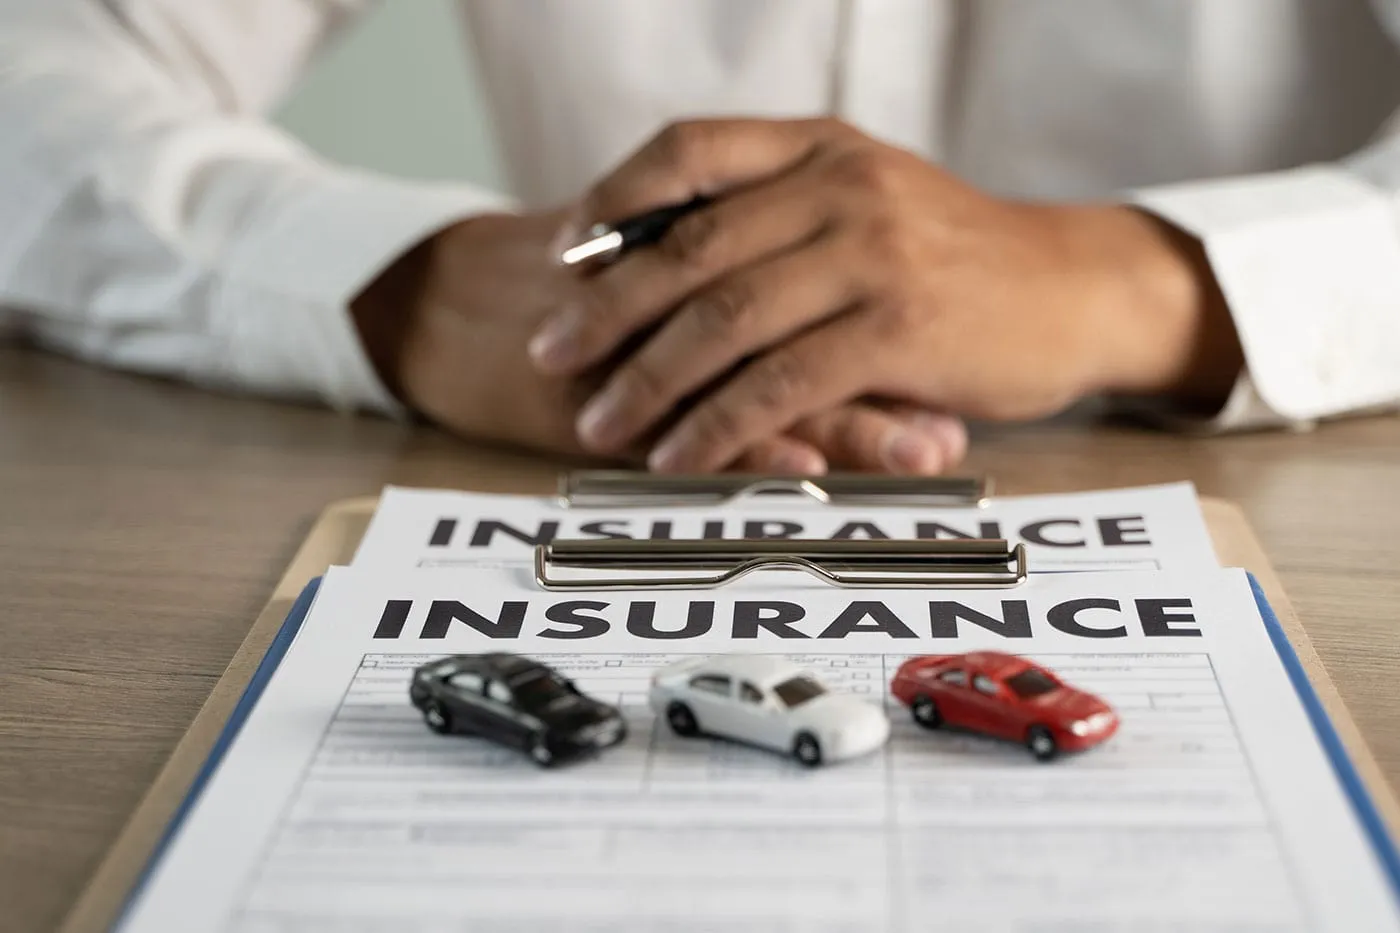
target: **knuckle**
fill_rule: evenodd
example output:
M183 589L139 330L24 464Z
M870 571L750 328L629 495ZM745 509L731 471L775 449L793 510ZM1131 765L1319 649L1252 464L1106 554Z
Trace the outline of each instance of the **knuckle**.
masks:
M853 232L858 238L856 247L865 258L864 267L874 272L869 281L881 283L885 286L902 285L927 279L932 265L929 241L917 224L912 224L896 210L877 210L856 224Z
M753 397L759 406L768 410L782 409L810 388L809 369L803 360L790 350L780 349L770 354L754 366L752 377Z
M895 175L891 161L881 149L867 146L848 148L833 158L832 171L838 181L865 194L894 194Z
M701 210L684 218L672 226L660 242L660 248L672 261L691 266L703 266L712 256L720 239L718 221L713 211Z
M596 286L577 298L577 332L584 340L589 340L600 334L611 332L619 326L623 318L620 302L611 293L606 287Z
M728 402L717 399L697 410L695 421L695 430L698 441L704 446L717 446L728 442L737 437L740 429L740 419Z
M897 341L907 341L913 336L920 317L916 302L904 295L893 294L888 296L875 308L870 316L876 339L882 342Z
M579 302L583 315L585 327L591 332L614 332L620 330L629 330L645 317L651 294L648 281L634 269L624 269L619 265L591 278L581 290L583 296Z
M710 134L707 125L698 121L682 121L669 124L656 137L653 144L654 152L659 161L666 165L679 169L689 166L697 157L697 152L704 144Z
M709 290L695 299L690 312L695 324L695 328L703 340L726 340L743 331L754 303L752 289L740 279Z
M624 370L622 377L630 395L636 398L649 401L661 398L666 394L667 386L666 374L658 368L654 362L644 354L640 356Z
M843 119L829 115L816 115L796 121L796 125L800 127L808 139L815 143L821 152L830 152L832 147L849 145L863 137L860 131Z
M886 213L880 213L870 219L865 226L862 239L867 249L883 259L898 259L906 248L906 238L903 226L896 218Z
M808 440L828 455L833 455L841 459L849 459L850 452L859 450L862 426L867 414L864 408L857 403L847 402L834 409L808 416L799 423Z

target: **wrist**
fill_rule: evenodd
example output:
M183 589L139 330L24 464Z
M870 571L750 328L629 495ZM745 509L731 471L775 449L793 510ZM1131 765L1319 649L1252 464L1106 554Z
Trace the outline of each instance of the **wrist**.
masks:
M1243 358L1234 324L1202 244L1191 235L1151 214L1126 205L1082 208L1094 260L1103 271L1104 290L1097 320L1103 338L1096 391L1114 394L1159 397L1181 407L1204 413L1216 411L1224 404L1243 367Z
M404 383L404 361L412 324L423 299L434 242L431 238L420 243L398 258L358 294L350 303L350 313L366 355L385 389L401 404L408 405Z

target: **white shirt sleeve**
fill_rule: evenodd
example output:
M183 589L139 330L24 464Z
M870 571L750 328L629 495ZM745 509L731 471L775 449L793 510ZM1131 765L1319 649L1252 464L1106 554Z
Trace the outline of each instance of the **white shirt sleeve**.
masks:
M1134 192L1129 199L1199 237L1233 316L1247 365L1224 408L1211 419L1173 419L1177 426L1208 432L1279 426L1306 427L1326 417L1400 407L1400 118L1399 114L1368 148L1338 163L1308 166L1272 174L1161 187ZM1400 35L1400 0L1374 0L1378 15L1394 35Z
M1195 183L1137 192L1134 201L1200 237L1234 321L1248 366L1222 411L1202 428L1224 430L1311 422L1332 416L1394 406L1400 396L1400 188L1377 184L1364 168L1366 158L1400 169L1400 147L1389 141L1354 160L1246 178Z
M440 228L478 212L510 208L505 198L472 187L405 182L325 163L260 116L293 81L316 48L364 4L346 0L0 0L0 321L44 345L93 361L215 387L321 401L337 408L398 411L367 361L348 311L348 302L396 257Z

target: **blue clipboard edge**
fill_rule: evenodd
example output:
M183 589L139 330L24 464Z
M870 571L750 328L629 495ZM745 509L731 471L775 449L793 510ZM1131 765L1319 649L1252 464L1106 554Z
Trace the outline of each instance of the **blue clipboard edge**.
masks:
M1393 892L1400 901L1400 855L1382 817L1305 671L1301 661L1255 576L1249 572L1248 578L1267 631L1290 679L1311 721L1319 741L1325 750L1381 865L1390 880Z
M296 599L248 682L182 800L172 816L116 915L110 928L115 931L121 928L135 901L149 880L171 842L229 749L294 640L310 610L322 579L319 575L308 582Z
M1384 821L1313 686L1295 650L1255 575L1246 573L1267 632L1362 827L1391 884L1393 894L1400 900L1400 855ZM186 794L176 810L114 921L112 930L119 930L131 907L228 750L294 640L313 603L322 578L316 576L303 588L273 639Z

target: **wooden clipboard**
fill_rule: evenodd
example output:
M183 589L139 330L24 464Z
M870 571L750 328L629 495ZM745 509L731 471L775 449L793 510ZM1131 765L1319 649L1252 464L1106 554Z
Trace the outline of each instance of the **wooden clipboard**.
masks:
M226 670L59 929L61 933L104 933L110 928L198 774L249 681L306 583L333 565L349 563L377 505L377 496L337 501L322 512ZM1357 770L1392 835L1400 837L1400 805L1321 662L1242 511L1230 501L1203 497L1199 501L1222 565L1249 569L1262 587Z

